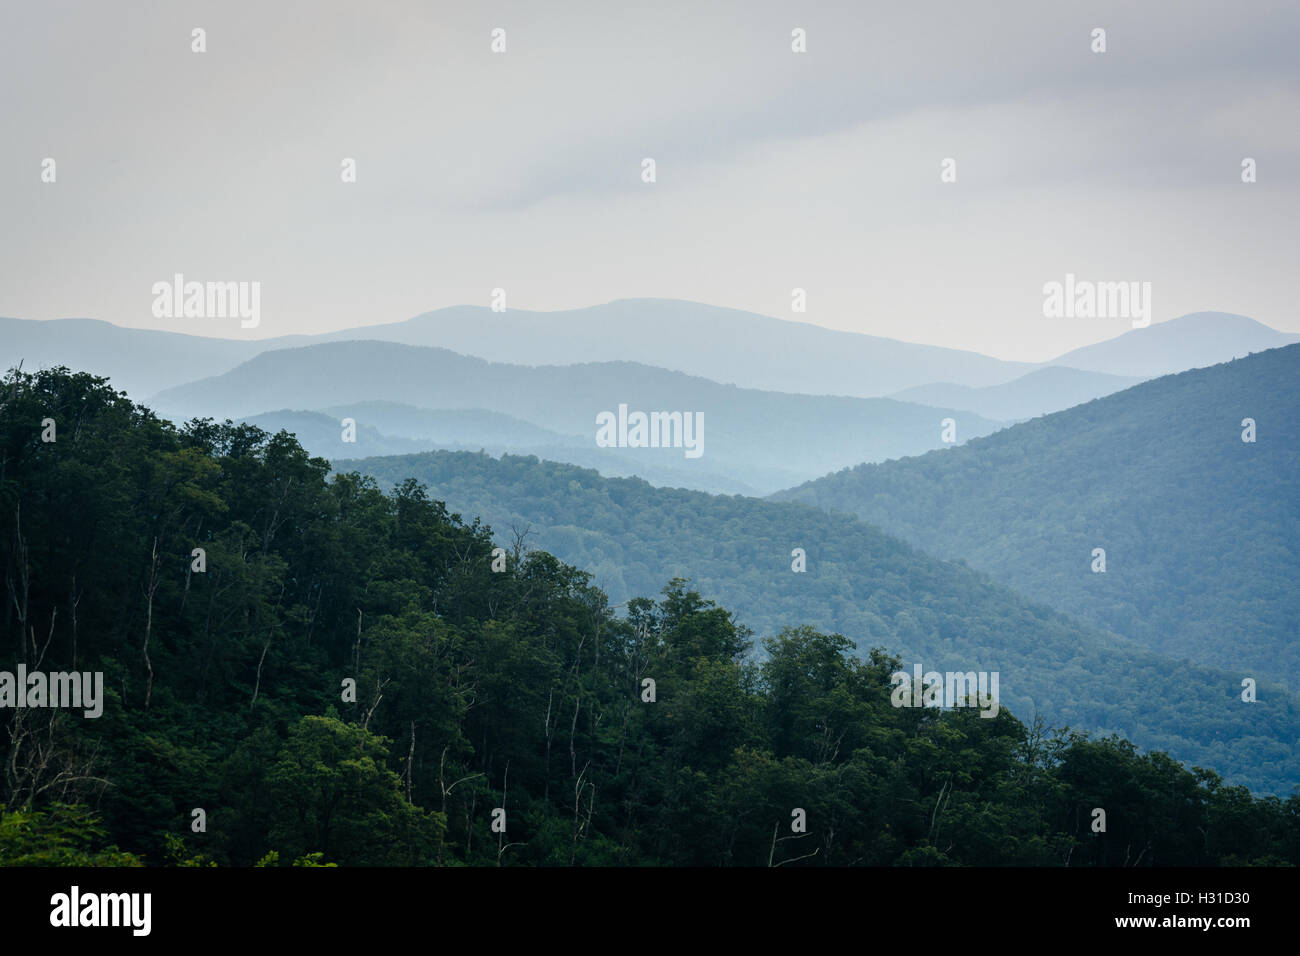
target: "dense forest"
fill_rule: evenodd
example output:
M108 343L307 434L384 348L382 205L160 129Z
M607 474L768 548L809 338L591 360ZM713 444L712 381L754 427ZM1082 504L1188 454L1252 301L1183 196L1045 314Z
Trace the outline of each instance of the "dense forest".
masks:
M1148 749L1160 749L1189 764L1212 767L1232 783L1284 796L1300 779L1300 703L1275 682L1259 681L1256 702L1242 702L1242 672L1216 670L1166 657L1030 601L959 563L938 560L860 520L804 505L649 486L636 479L608 479L584 468L526 457L434 452L336 463L336 468L371 474L390 490L413 475L454 510L482 518L509 544L516 530L529 531L536 546L586 571L615 603L658 591L671 577L689 578L697 590L732 611L740 623L763 635L802 624L848 636L863 654L875 645L938 670L1000 670L1002 700L1018 714L1097 733L1117 733ZM805 550L805 572L793 572L795 548Z
M524 534L500 552L488 527L461 519L410 478L385 493L370 479L309 457L291 435L207 420L174 427L93 376L61 370L9 374L0 393L0 527L4 545L3 668L104 673L102 717L38 706L3 709L0 864L354 865L1066 865L1293 864L1300 860L1300 795L1262 797L1115 737L1096 738L1000 714L891 706L891 630L870 637L882 646L855 653L854 639L800 625L757 636L681 578L615 608L586 574L529 545Z
M931 554L965 561L1031 598L1140 642L1168 656L1282 682L1296 692L1300 658L1297 624L1300 619L1300 549L1300 348L1297 344L1166 377L936 453L840 471L777 496L859 516ZM1092 572L1095 548L1105 549L1105 573Z

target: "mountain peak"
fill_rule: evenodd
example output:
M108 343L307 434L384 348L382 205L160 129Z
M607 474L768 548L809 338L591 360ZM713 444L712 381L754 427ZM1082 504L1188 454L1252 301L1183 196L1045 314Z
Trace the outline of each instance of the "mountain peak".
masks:
M1201 310L1143 328L1130 330L1112 339L1066 353L1050 363L1084 370L1131 377L1151 378L1195 368L1202 368L1261 351L1300 342L1300 334L1280 332L1256 320L1240 314Z

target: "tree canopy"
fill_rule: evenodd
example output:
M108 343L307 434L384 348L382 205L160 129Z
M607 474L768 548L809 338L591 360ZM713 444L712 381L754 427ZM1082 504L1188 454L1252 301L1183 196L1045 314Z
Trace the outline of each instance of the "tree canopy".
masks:
M889 678L900 662L880 646L859 655L850 637L802 625L758 637L684 578L669 578L656 595L631 598L622 614L586 574L525 543L499 552L489 527L451 512L413 479L382 493L375 481L308 456L290 435L206 420L175 427L93 377L60 369L8 375L0 397L0 536L4 549L4 659L32 670L103 672L104 715L54 708L3 709L0 863L292 865L1071 865L1277 863L1300 861L1300 797L1262 797L1124 741L1025 724L1005 708L990 720L971 710L893 707ZM1105 831L1094 831L1095 808L1105 809Z

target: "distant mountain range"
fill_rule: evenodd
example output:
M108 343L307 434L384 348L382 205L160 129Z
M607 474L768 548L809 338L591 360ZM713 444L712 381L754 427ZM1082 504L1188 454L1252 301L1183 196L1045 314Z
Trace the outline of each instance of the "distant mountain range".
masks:
M977 386L1004 382L1035 367L1024 363L1007 362L976 353L835 330L738 310L668 299L627 299L581 309L551 312L517 310L495 313L486 307L460 306L430 312L402 322L364 329L365 337L414 345L437 346L495 361L534 365L629 360L748 388L807 394L879 397L919 383L942 381ZM323 336L327 341L359 337L357 329Z
M434 440L447 445L465 445L473 450L490 445L508 445L519 446L573 443L585 447L592 444L587 436L581 438L566 436L508 415L483 409L431 410L393 402L375 401L330 407L321 410L336 420L348 416L373 423L389 434L423 442Z
M594 468L609 477L639 477L658 486L697 488L720 494L760 495L766 492L729 473L710 470L708 463L684 462L663 454L648 460L641 449L598 448L589 438L561 435L500 414L479 409L433 411L387 402L358 403L355 407L341 406L328 412L282 410L246 417L242 420L272 433L283 430L292 434L312 455L327 458L405 454L435 449L481 451L494 455L522 454ZM344 441L342 421L352 417L356 427L351 441Z
M322 339L367 338L446 348L492 360L522 364L562 364L629 359L722 382L766 390L865 397L884 396L921 385L940 383L978 388L1003 384L1050 365L1139 379L1205 366L1299 341L1300 334L1281 333L1244 316L1215 312L1200 312L1125 333L1109 341L1071 351L1046 363L1007 362L971 352L905 342L680 300L628 299L577 310L538 312L511 309L498 314L485 307L461 306L430 312L402 322L328 334Z
M28 369L59 364L104 375L137 399L146 399L165 389L223 373L265 351L322 343L364 339L443 348L497 362L532 365L563 365L587 362L631 361L759 390L875 398L935 383L975 388L1002 385L1050 365L1140 379L1207 365L1300 340L1298 335L1278 332L1248 318L1226 313L1202 312L1128 332L1106 342L1069 352L1048 363L1007 362L975 353L846 332L735 310L676 300L632 299L568 311L538 312L512 309L500 314L485 307L458 306L427 313L402 322L367 326L314 336L297 335L241 341L124 328L88 319L38 321L0 318L0 364L7 368L22 360ZM1015 407L1032 415L1056 409L1027 402ZM193 321L180 327L194 333L203 327Z
M1007 421L1017 421L1068 408L1138 384L1144 379L1109 375L1059 366L1049 366L1000 385L976 387L938 383L903 390L890 396L899 400L970 410L985 417Z
M387 402L435 410L484 410L503 414L562 436L559 443L586 447L583 460L618 462L618 468L668 466L690 479L676 483L718 492L739 490L709 479L711 474L727 476L765 494L853 463L914 455L943 446L943 419L955 419L957 442L994 431L1001 424L970 413L891 400L804 395L744 389L628 361L537 367L492 363L440 349L370 341L351 341L264 352L227 373L160 392L152 404L174 420L195 417L245 418L274 409L359 409L351 417L387 436L410 435L412 413L373 403ZM679 432L677 447L597 448L597 417L603 413L619 415L621 405L626 415L664 411L703 416L697 457Z
M1154 650L1253 677L1267 675L1300 691L1300 551L1300 345L1292 345L1207 368L1149 381L1099 400L1011 427L952 450L841 471L775 496L857 515L935 556L963 560L1038 601L1141 642ZM1096 548L1105 550L1105 573L1092 571ZM1243 442L1244 419L1254 420L1255 442Z
M1209 366L1258 352L1300 342L1300 334L1279 332L1242 315L1207 311L1188 314L1174 320L1127 332L1113 339L1074 350L1061 356L1050 364L1121 376L1151 378Z
M264 342L240 341L169 332L125 328L97 320L76 318L43 321L0 318L0 364L5 370L21 363L25 371L61 365L109 378L116 389L127 392L135 401L144 401L159 390L225 372L267 348Z

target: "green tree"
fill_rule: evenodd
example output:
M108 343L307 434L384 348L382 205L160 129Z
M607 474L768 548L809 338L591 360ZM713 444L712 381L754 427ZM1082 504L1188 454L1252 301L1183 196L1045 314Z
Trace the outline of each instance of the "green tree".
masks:
M402 795L398 776L383 765L388 756L387 740L334 718L305 716L295 724L268 778L276 810L269 833L274 846L295 859L316 853L344 865L420 866L433 860L445 829L445 818L410 804Z

